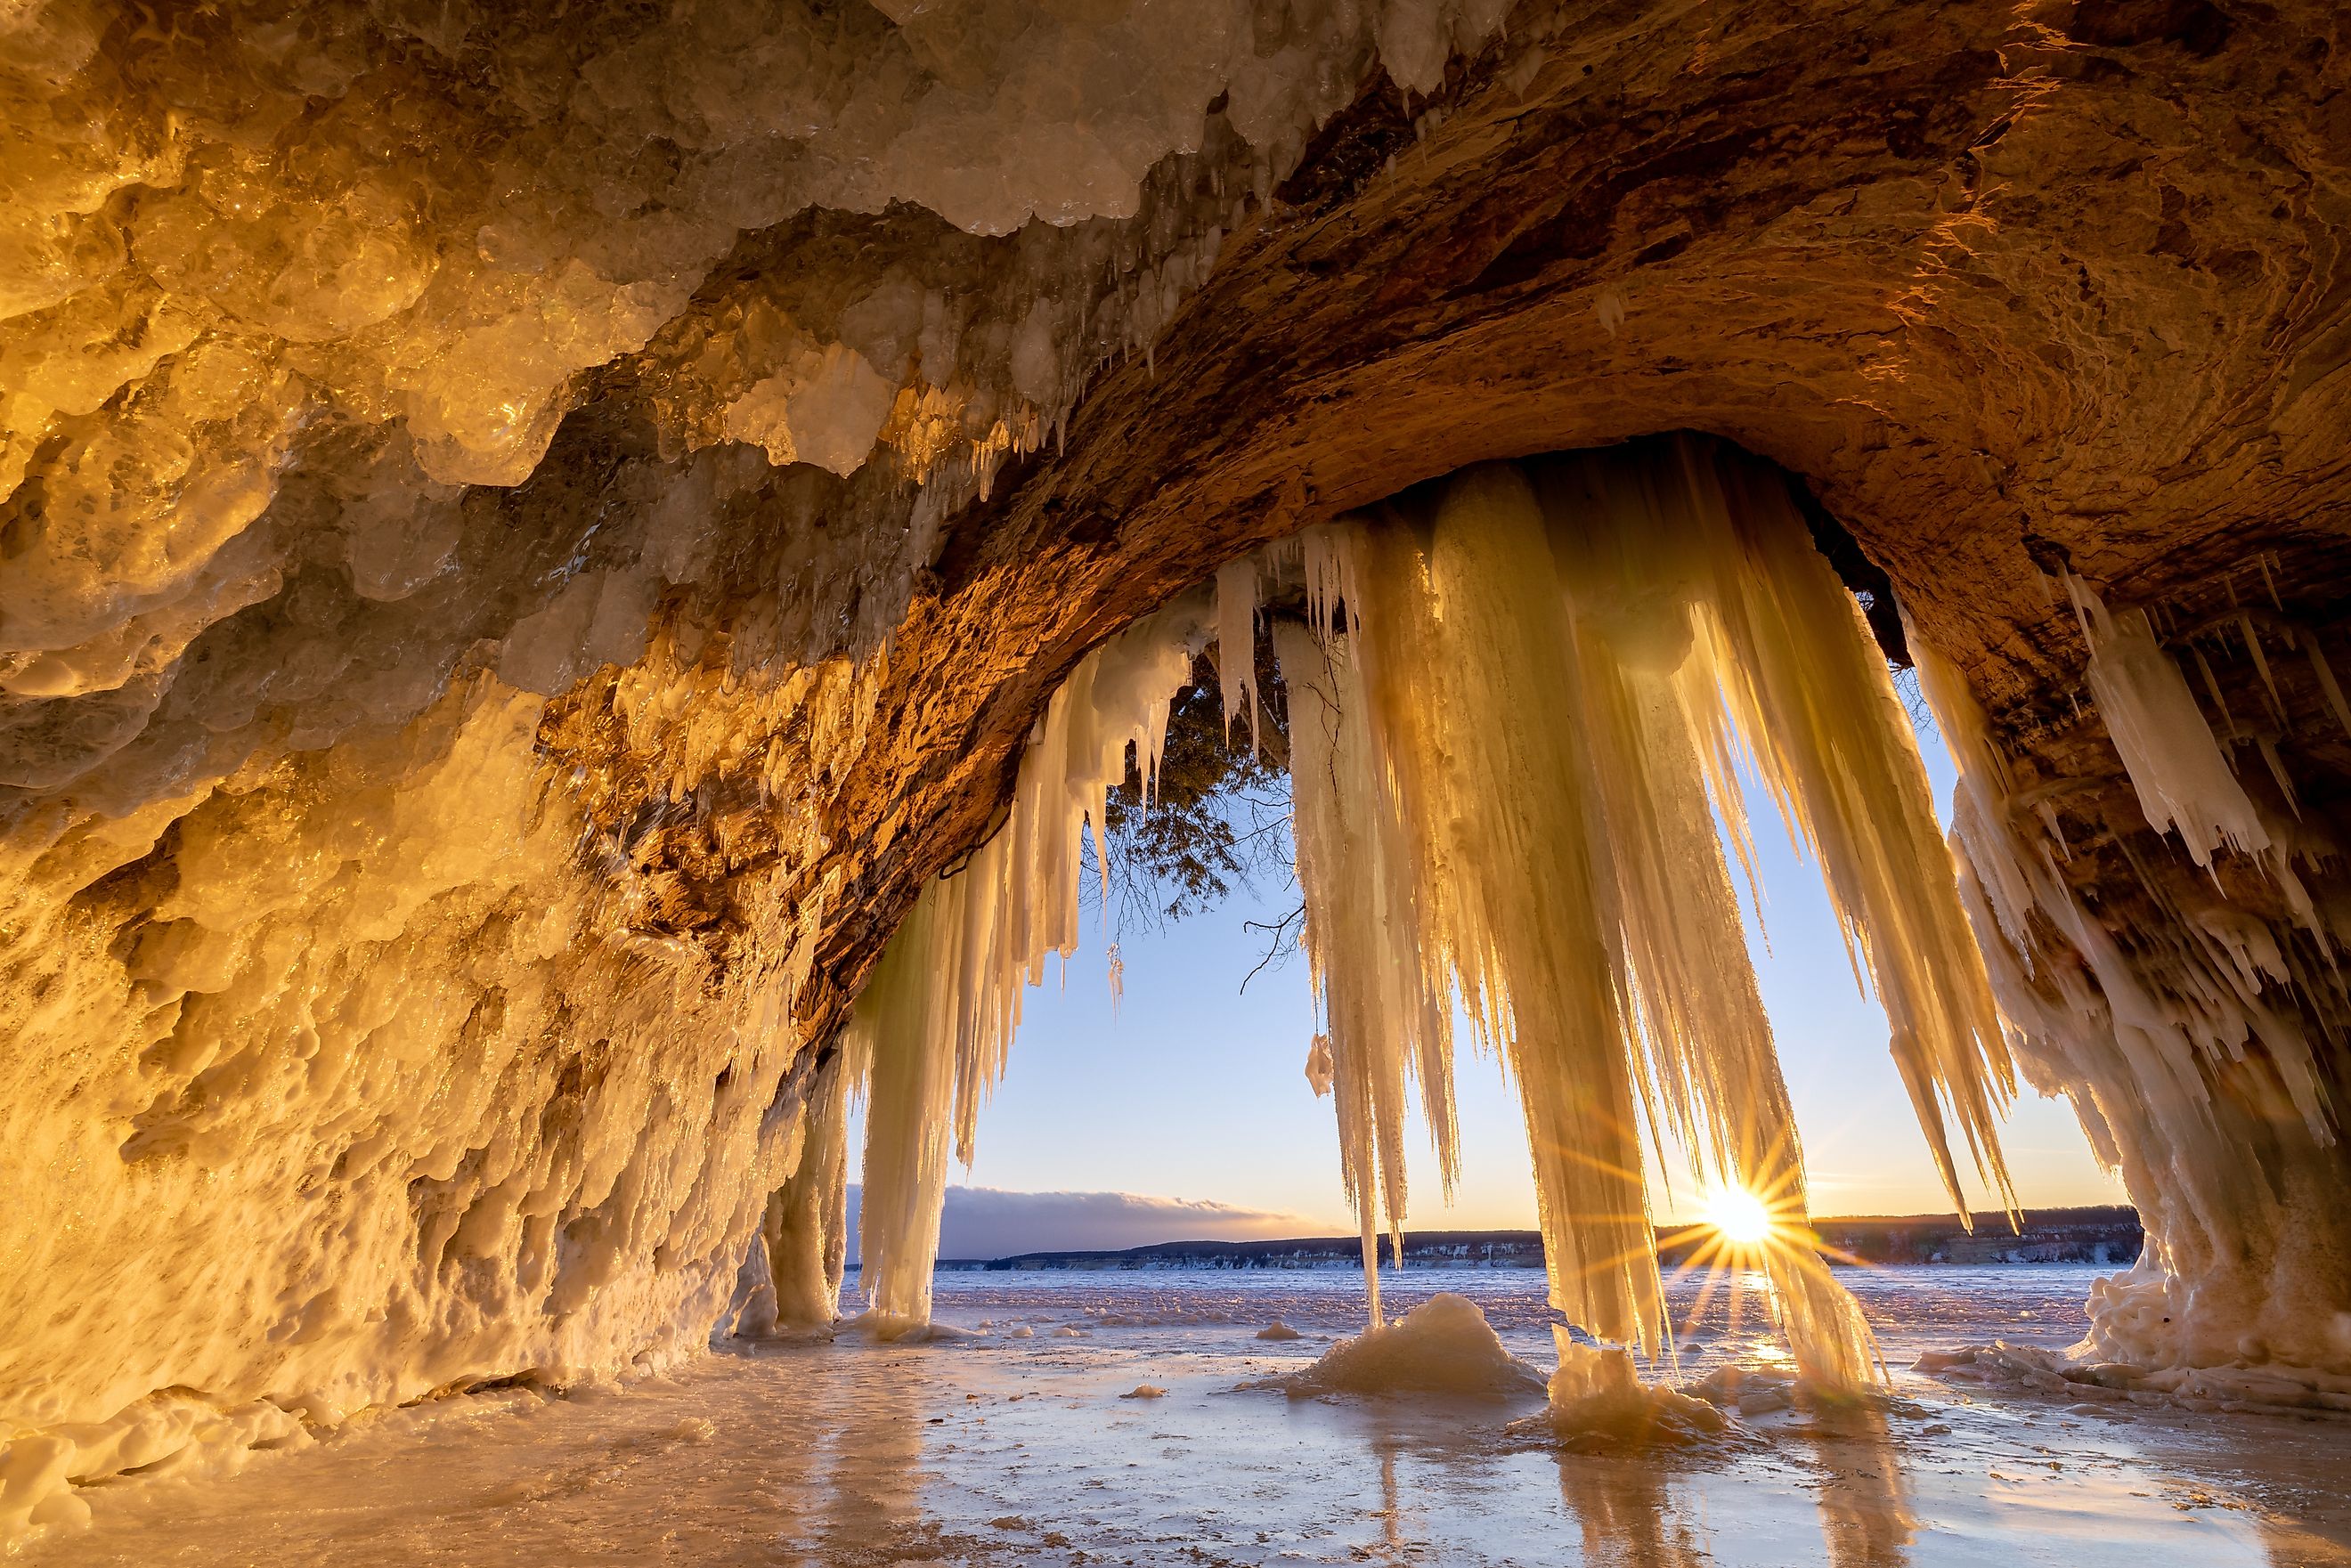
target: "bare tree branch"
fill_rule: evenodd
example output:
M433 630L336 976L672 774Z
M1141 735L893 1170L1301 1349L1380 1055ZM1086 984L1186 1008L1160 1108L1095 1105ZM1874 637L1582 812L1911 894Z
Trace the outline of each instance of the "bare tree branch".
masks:
M1270 967L1279 967L1297 952L1303 930L1306 911L1302 901L1273 922L1244 921L1245 929L1266 934L1269 939L1267 950L1242 981L1239 989L1244 995L1249 982Z

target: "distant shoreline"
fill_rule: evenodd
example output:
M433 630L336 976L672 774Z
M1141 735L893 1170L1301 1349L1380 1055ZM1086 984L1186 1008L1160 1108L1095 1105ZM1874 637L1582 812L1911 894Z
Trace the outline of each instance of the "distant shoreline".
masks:
M1839 1262L1971 1266L2069 1262L2123 1268L2137 1260L2143 1242L2137 1210L2126 1206L2024 1210L2021 1230L2012 1230L2003 1213L1978 1213L1971 1236L1956 1215L1838 1217L1813 1222L1824 1253ZM1282 1270L1360 1267L1360 1240L1354 1237L1312 1237L1278 1239L1167 1241L1116 1250L1042 1250L986 1260L940 1260L941 1270L973 1271L1100 1271L1172 1269ZM1540 1234L1533 1230L1406 1231L1404 1266L1540 1269L1543 1261ZM1659 1228L1660 1256L1669 1264L1680 1262L1708 1239L1704 1226ZM1378 1243L1383 1265L1395 1264L1392 1245L1384 1235Z

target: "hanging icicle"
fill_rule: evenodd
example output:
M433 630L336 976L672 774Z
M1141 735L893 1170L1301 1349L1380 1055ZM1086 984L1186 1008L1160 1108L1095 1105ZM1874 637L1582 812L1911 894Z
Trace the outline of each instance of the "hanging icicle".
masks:
M1259 693L1255 676L1256 620L1259 568L1256 556L1247 556L1222 566L1216 575L1216 633L1218 646L1217 664L1224 721L1228 733L1237 713L1247 715L1252 755L1261 755Z
M1419 962L1437 987L1456 986L1475 1028L1511 1071L1525 1113L1554 1308L1595 1334L1655 1351L1666 1343L1666 1323L1646 1197L1634 1092L1612 959L1613 896L1607 866L1595 864L1587 816L1595 807L1577 697L1578 674L1566 610L1533 491L1518 470L1493 465L1455 477L1423 529L1398 517L1363 528L1355 539L1356 638L1372 731L1410 834L1416 899L1424 920Z
M1092 831L1100 864L1107 790L1126 778L1130 747L1147 793L1157 774L1172 699L1207 638L1207 603L1196 595L1172 605L1085 657L1053 697L1023 753L1010 810L998 831L960 870L927 886L860 994L847 1033L869 1080L860 1231L862 1266L874 1325L887 1334L926 1322L950 1148L967 1165L974 1155L978 1108L1001 1074L1027 987L1042 982L1046 956L1074 952L1080 933L1080 872L1085 835Z
M1416 1076L1448 1201L1458 1172L1449 996L1428 982L1405 834L1395 818L1368 736L1359 673L1343 638L1323 641L1291 622L1275 626L1275 650L1288 699L1297 866L1307 910L1304 939L1314 993L1327 1023L1316 1051L1336 1100L1343 1189L1359 1219L1371 1322L1380 1325L1376 1233L1383 1215L1400 1262L1406 1191L1402 1143L1407 1082Z
M1760 1254L1802 1370L1818 1383L1854 1387L1875 1375L1876 1348L1859 1312L1812 1250L1794 1119L1746 951L1723 836L1752 874L1734 760L1753 758L1799 834L1817 852L1847 936L1889 1011L1894 1052L1956 1193L1942 1118L1954 1114L1980 1169L2005 1196L1992 1115L2012 1088L2004 1044L1934 822L1916 746L1859 612L1819 555L1778 477L1749 473L1695 444L1466 472L1413 515L1395 508L1306 539L1311 622L1328 633L1332 587L1343 581L1352 639L1278 634L1301 768L1316 726L1356 739L1382 836L1338 821L1321 781L1294 775L1311 944L1331 1020L1344 1169L1364 1225L1405 1186L1388 1158L1401 1117L1399 1027L1351 1048L1342 998L1395 992L1394 978L1340 972L1397 964L1415 977L1405 998L1458 996L1518 1084L1532 1147L1555 1307L1595 1333L1652 1350L1665 1338L1641 1162L1640 1118L1691 1152L1706 1179L1758 1193L1771 1210L1779 1240ZM1391 863L1408 892L1383 891Z

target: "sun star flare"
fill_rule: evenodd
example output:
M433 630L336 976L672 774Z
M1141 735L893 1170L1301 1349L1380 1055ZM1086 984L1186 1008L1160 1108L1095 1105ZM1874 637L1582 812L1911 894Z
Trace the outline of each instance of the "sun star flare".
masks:
M1709 1195L1703 1211L1705 1221L1725 1240L1736 1246L1751 1247L1763 1243L1773 1236L1778 1226L1762 1197L1743 1187L1723 1186Z

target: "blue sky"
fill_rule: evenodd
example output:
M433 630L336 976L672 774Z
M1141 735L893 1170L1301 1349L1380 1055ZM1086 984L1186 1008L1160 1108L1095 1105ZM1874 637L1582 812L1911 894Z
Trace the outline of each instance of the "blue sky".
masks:
M1340 1188L1331 1102L1315 1098L1302 1071L1313 1022L1303 957L1240 985L1263 951L1244 921L1269 919L1295 902L1286 881L1153 934L1130 932L1123 945L1124 1000L1113 1017L1102 936L1092 931L1065 974L1031 991L1007 1074L980 1121L977 1160L955 1180L991 1192L951 1196L946 1256L984 1256L1033 1248L1122 1245L1207 1235L1341 1233L1353 1229ZM1792 847L1767 800L1750 800L1770 948L1750 921L1749 940L1794 1101L1818 1214L1947 1212L1949 1207L1888 1052L1883 1011L1858 990L1815 868ZM1520 1113L1496 1064L1474 1051L1465 1029L1457 1079L1464 1150L1461 1185L1446 1206L1425 1139L1411 1148L1414 1228L1531 1227L1534 1210ZM2021 1200L2031 1207L2123 1201L2119 1183L2098 1170L2069 1107L2022 1090L2003 1139ZM1938 742L1929 735L1926 751L1938 804L1947 808L1953 775ZM1677 1170L1673 1195L1658 1194L1660 1218L1687 1218L1690 1182ZM1130 1195L1114 1203L1072 1204L1072 1195Z

